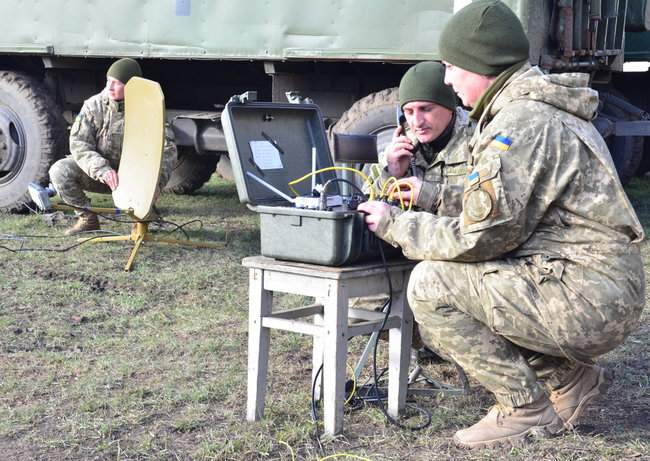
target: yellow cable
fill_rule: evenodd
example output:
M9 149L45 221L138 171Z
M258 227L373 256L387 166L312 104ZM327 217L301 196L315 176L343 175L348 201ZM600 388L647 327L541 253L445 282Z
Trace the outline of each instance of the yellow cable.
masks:
M388 186L396 183L399 181L393 176L392 176L387 179L382 188L380 194L380 199L386 197L385 193L386 193Z
M392 200L392 196L394 193L396 189L398 191L397 194L400 202L400 207L403 211L405 208L404 201L401 192L401 184L400 182L396 180L389 189L387 194L387 198L391 198Z
M341 457L345 457L362 461L372 461L371 459L359 456L353 454L343 453L336 453L338 454L329 455L325 457L318 460L319 461L325 461L331 459L339 458Z
M280 443L288 447L290 451L291 455L291 457L292 461L295 461L295 456L294 451L290 445L286 442L281 440L279 440L279 444Z
M413 185L409 182L405 180L401 181L396 181L391 188L388 193L389 196L395 192L396 188L400 202L401 207L404 211L404 202L403 200L401 186L404 185L408 187L411 194L411 200L409 200L409 206L407 211L411 211L414 199L413 194Z
M290 181L288 184L294 194L298 195L294 188L292 186L316 174L328 171L350 171L355 173L362 177L364 181L368 186L369 190L369 200L374 200L374 191L372 185L369 178L362 172L354 168L348 167L327 167L309 173L297 179Z

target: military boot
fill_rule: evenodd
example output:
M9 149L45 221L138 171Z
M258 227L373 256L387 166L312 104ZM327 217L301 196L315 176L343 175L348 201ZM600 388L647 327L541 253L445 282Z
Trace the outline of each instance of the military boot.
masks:
M577 366L567 383L560 388L553 391L549 397L557 413L564 422L567 429L571 429L577 426L584 411L588 404L593 403L599 395L604 395L611 381L611 376L609 372L603 368L596 365L581 365Z
M94 213L88 212L84 212L78 216L77 222L71 227L65 231L65 235L71 236L78 234L82 232L91 231L100 229L99 221L97 215Z
M469 428L458 431L454 436L454 442L459 446L467 448L476 448L487 447L520 441L528 437L548 437L563 431L563 422L556 413L550 401L545 396L536 402L517 408L512 408L501 405L494 406L483 419Z

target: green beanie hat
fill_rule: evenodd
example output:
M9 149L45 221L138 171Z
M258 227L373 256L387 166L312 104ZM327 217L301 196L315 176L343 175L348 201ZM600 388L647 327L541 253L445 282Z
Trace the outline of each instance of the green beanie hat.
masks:
M440 62L421 62L409 68L402 78L399 87L399 103L401 108L407 103L414 101L429 101L445 107L453 111L457 106L457 102L456 97L452 89L444 83L444 67Z
M106 75L116 79L125 84L134 76L141 77L142 73L140 66L134 59L128 58L123 58L113 63L109 68Z
M454 14L442 30L439 42L439 50L442 60L468 71L487 76L495 76L517 63L529 59L529 43L520 21L510 8L500 1L496 0L480 0L471 3Z

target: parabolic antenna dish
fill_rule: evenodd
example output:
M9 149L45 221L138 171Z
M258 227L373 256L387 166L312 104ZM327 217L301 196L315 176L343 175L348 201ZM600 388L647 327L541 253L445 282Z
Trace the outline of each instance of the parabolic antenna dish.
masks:
M125 87L125 107L124 134L122 152L118 171L119 185L113 193L113 199L116 207L123 210L132 209L135 217L142 220L146 219L152 207L161 167L164 142L164 97L161 87L157 82L137 77L132 77Z

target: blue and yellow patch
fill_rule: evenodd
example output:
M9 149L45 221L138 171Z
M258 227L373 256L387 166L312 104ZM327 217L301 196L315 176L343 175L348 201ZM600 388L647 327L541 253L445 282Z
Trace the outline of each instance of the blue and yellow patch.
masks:
M473 172L467 176L467 179L470 186L471 186L479 182L480 178L479 172L475 171Z
M494 147L500 150L505 151L509 150L510 147L512 143L511 139L505 136L499 135L497 135L491 142L489 146Z

